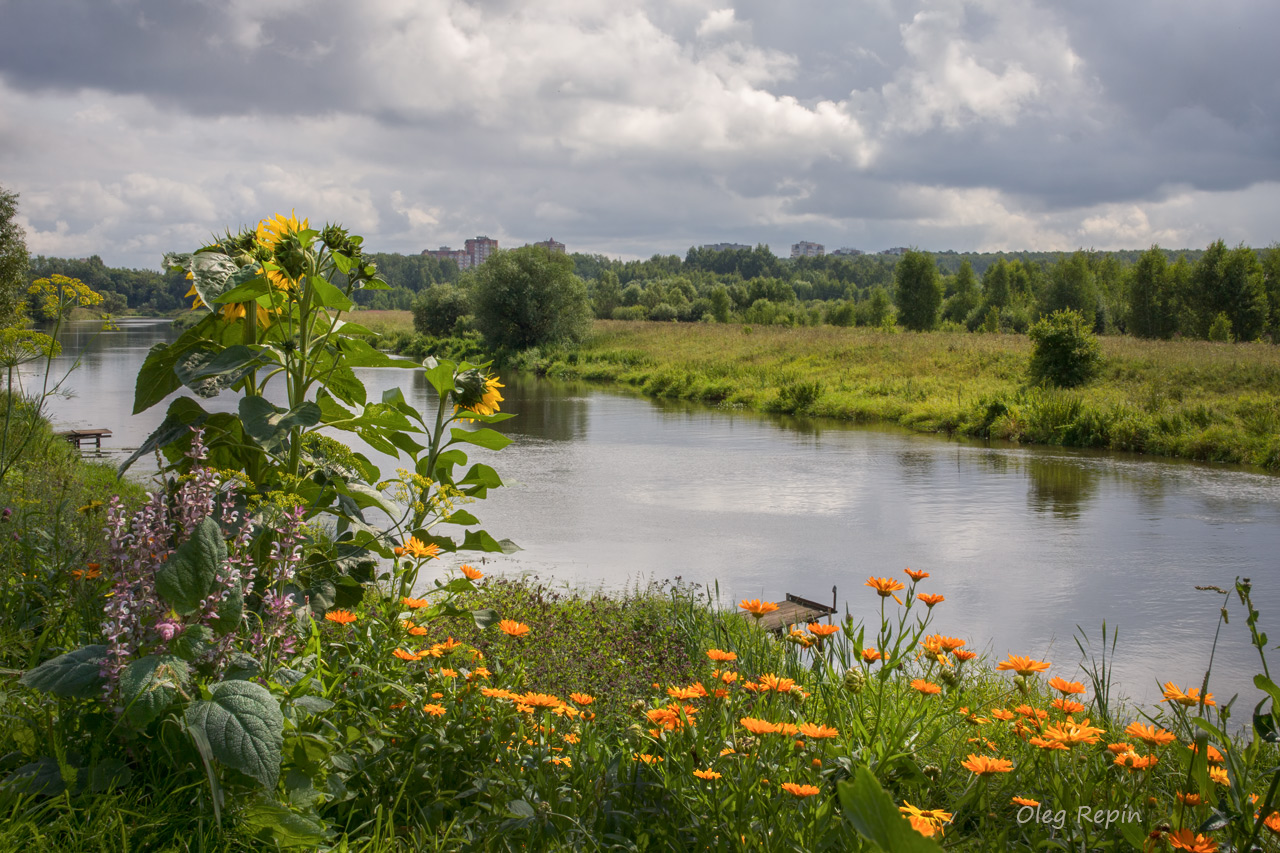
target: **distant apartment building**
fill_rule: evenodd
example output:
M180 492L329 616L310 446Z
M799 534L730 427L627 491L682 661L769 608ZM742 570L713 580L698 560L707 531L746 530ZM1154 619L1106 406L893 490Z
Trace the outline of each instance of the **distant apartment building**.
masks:
M791 246L791 257L793 259L804 257L817 257L825 255L825 247L821 244L805 241L801 241Z
M534 243L533 245L545 248L552 253L566 254L566 245L551 238L546 239L548 240Z
M844 247L829 253L834 256L851 257L865 254L861 249Z
M705 244L701 247L704 249L716 251L745 250L750 250L754 247L745 244L731 243L718 243L714 244Z
M424 250L422 254L431 256L441 260L453 260L461 270L472 268L481 265L498 247L498 242L485 236L479 236L465 241L465 248L461 250L456 250L443 246L436 250Z

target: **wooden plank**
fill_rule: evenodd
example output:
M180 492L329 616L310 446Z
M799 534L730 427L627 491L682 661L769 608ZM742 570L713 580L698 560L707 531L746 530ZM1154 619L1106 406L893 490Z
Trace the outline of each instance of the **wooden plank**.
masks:
M778 603L778 609L767 614L757 621L763 629L778 633L784 632L791 624L805 624L816 621L823 617L828 617L836 612L834 607L822 604L788 593L784 601ZM743 612L744 617L754 620L753 615ZM833 605L835 589L833 587Z

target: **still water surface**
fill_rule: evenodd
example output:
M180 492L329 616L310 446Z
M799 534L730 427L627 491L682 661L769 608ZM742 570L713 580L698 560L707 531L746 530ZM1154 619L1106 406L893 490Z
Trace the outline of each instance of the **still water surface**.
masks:
M772 417L641 398L586 386L508 377L503 410L519 414L500 426L515 442L497 455L476 449L471 458L494 464L508 485L471 509L495 537L514 539L524 551L488 560L487 572L531 572L552 583L614 590L672 577L718 587L726 605L743 597L780 599L788 592L827 601L835 585L841 608L870 619L879 598L862 584L871 575L901 575L906 566L933 574L920 588L947 596L936 612L936 628L997 656L1022 653L1055 662L1054 673L1078 679L1077 625L1099 646L1102 623L1120 632L1114 674L1122 692L1145 703L1159 699L1157 680L1198 686L1207 667L1221 598L1193 587L1213 583L1229 589L1236 575L1252 577L1263 628L1280 637L1280 478L1263 473L1128 455L959 442L892 429L854 427L836 422ZM111 455L121 460L161 421L164 405L131 417L134 378L149 346L174 334L153 321L132 321L95 339L89 325L74 325L64 339L64 365L80 354L81 365L68 381L76 396L52 401L52 415L63 426L109 427ZM1250 680L1258 668L1242 614L1223 629L1209 687L1221 700L1241 692L1236 715L1244 718L1258 698ZM371 398L399 383L409 399L428 405L428 386L419 371L363 370ZM234 408L226 394L205 407Z

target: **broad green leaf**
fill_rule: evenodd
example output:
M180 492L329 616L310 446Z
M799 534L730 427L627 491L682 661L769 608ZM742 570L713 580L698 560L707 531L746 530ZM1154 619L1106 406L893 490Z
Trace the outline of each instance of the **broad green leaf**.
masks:
M9 791L28 795L45 796L55 796L62 793L66 787L59 765L54 758L43 757L34 762L22 765L6 776L0 784L0 790Z
M187 662L174 655L149 655L133 661L121 672L119 687L127 718L136 725L143 726L160 717L171 705L178 694L178 690L190 678Z
M312 275L307 278L315 297L315 304L319 307L327 308L343 312L351 310L354 304L341 290L321 276Z
M210 415L189 397L179 397L171 402L164 420L147 438L138 449L119 466L117 475L122 476L134 462L143 457L149 455L159 448L168 447L190 434L191 427L203 425Z
M381 352L362 340L358 339L343 338L334 342L335 347L341 354L341 361L351 367L383 367L418 368L417 363L408 359L393 358Z
M351 257L344 253L339 251L332 251L330 256L339 272L345 275L351 270L355 263Z
M172 653L190 662L206 654L210 649L214 641L213 631L209 627L202 625L190 625L170 643L169 648Z
M306 401L291 410L286 411L275 406L261 396L247 396L240 399L239 413L246 432L263 446L271 446L283 440L286 433L295 426L303 428L313 426L321 421L322 409L314 402Z
M472 612L473 619L478 629L482 630L486 629L499 621L499 615L497 611L492 609L477 610Z
M446 523L468 526L480 523L476 517L467 511L460 510L455 512L442 520Z
M248 273L243 270L237 274L250 276L242 283L238 283L223 292L216 301L221 304L248 302L271 292L272 288L268 277L257 272L252 268L244 268Z
M382 402L389 405L398 404L402 404L406 402L402 389L398 386L394 386L385 390L382 395Z
M138 414L154 405L182 386L173 369L182 353L170 344L158 343L151 347L136 378L133 414Z
M289 847L305 847L316 849L316 843L326 837L327 825L316 816L299 814L274 801L260 798L251 802L242 813L242 818L247 826L266 832L272 846Z
M500 487L504 484L495 469L482 463L476 463L469 468L463 478L458 482L458 486L479 485L488 488L495 488Z
M103 645L91 645L53 658L26 672L19 678L19 683L27 687L49 693L62 698L91 698L100 694L102 682L100 670L107 653L107 647Z
M458 546L458 550L476 550L486 552L512 554L522 549L506 538L500 542L493 539L491 535L482 530L478 531L466 531L462 545Z
M1280 711L1280 688L1273 681L1262 674L1256 674L1253 679L1254 683L1257 688L1266 692L1273 699L1273 711Z
M534 808L528 802L523 799L519 799L508 802L508 809L511 814L520 818L531 818L535 816Z
M450 433L452 441L460 441L493 450L501 450L510 444L512 439L494 430L486 428L471 430L456 428L451 428Z
M838 796L846 818L859 833L887 853L937 853L940 849L937 844L918 833L910 824L867 767L859 765L852 780L838 782Z
M257 349L242 345L236 345L227 348L216 354L213 358L189 373L190 378L196 379L233 374L241 375L246 371L263 363L263 356Z
M257 780L266 788L274 788L280 771L284 720L278 702L267 689L253 681L223 681L212 686L210 699L193 702L185 713L186 726L202 733L209 745L213 756L220 762Z
M453 392L455 386L454 365L448 360L437 362L429 357L423 364L426 372L426 377L439 396L443 397Z
M219 569L227 558L227 549L217 522L211 518L205 518L196 527L188 540L182 543L156 573L156 592L181 615L189 615L197 611L202 601L213 592Z

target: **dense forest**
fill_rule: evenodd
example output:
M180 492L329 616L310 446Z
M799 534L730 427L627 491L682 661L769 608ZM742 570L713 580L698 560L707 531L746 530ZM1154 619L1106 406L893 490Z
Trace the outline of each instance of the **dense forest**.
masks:
M1170 250L982 253L908 251L901 255L824 256L791 260L777 257L766 246L736 250L689 249L685 257L656 255L644 261L616 261L601 255L573 254L574 272L586 281L596 317L631 320L741 322L768 325L902 325L912 329L953 328L1024 333L1036 317L1060 308L1074 309L1093 319L1095 331L1157 338L1182 337L1224 340L1280 339L1280 247L1258 250L1216 242L1201 251ZM110 311L168 312L184 307L188 285L179 273L107 268L98 256L75 261L39 256L31 262L31 279L58 273L78 278L105 295ZM474 273L429 256L380 253L371 256L391 289L358 293L359 302L366 308L407 310L418 304L450 305L454 314L465 316L467 287ZM419 294L442 285L449 286L424 298Z

